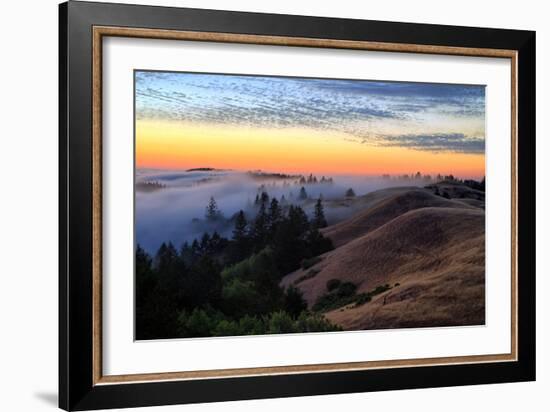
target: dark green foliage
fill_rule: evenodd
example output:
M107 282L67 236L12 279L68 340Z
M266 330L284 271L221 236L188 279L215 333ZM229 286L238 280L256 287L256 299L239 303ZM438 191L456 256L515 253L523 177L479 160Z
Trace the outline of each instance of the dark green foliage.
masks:
M207 220L212 221L216 220L222 217L221 211L219 210L216 202L214 198L210 197L209 203L207 207L206 208L205 216Z
M327 291L331 292L340 286L341 282L339 279L330 279L326 284Z
M284 299L284 309L290 316L294 318L298 317L301 313L307 309L307 304L303 297L302 292L294 286L290 286L285 292Z
M313 228L318 229L323 228L327 226L327 222L324 213L324 208L323 206L321 197L319 197L315 205L314 213L314 217L312 223Z
M319 230L315 229L311 229L308 233L306 237L306 241L308 245L309 249L309 256L315 256L320 255L326 252L333 250L334 248L332 241L328 238L323 236Z
M354 188L351 188L347 189L345 193L345 197L355 197L356 195L353 189Z
M353 306L357 307L369 302L372 300L372 296L368 293L361 293L363 294L358 294L355 301L355 305Z
M254 221L252 225L250 236L255 246L254 249L257 251L261 250L267 241L267 237L269 233L268 219L265 202L262 201L260 204L259 210Z
M370 292L369 292L371 296L374 296L382 293L392 288L391 287L389 284L384 284L386 285L381 285L376 287L375 289Z
M209 304L216 305L220 302L222 290L222 283L220 273L221 268L213 259L207 256L202 256L191 269L184 286L182 292L185 298L184 306L189 307L200 307Z
M354 301L354 295L357 288L356 285L350 282L342 282L334 289L328 293L318 298L313 307L313 310L316 311L325 312L348 304Z
M300 268L301 261L307 269L322 259L317 256L333 248L331 241L323 237L318 228L323 219L322 203L316 212L316 221L311 223L301 207L290 205L283 210L278 201L263 191L256 198L256 216L249 222L243 210L235 215L231 241L216 232L211 234L206 232L198 239L184 243L179 251L170 243L162 243L153 260L139 245L136 250L136 339L217 336L339 330L320 315L310 313L300 290L293 286L285 290L279 284L284 275ZM206 218L211 221L223 217L212 197L206 209ZM310 278L320 272L312 267L305 277Z
M321 316L303 311L298 317L294 318L284 311L277 311L261 316L252 316L246 315L237 320L233 320L224 316L221 312L209 309L195 309L191 312L182 311L178 317L178 336L187 337L230 336L311 332L337 331L342 330Z
M272 198L268 212L267 221L267 228L270 235L274 234L276 230L278 225L281 221L282 217L282 211L276 198Z
M475 180L465 180L462 182L464 185L473 189L485 192L485 177L482 177L484 178L480 181L479 182Z
M232 235L232 242L230 245L227 258L229 262L233 263L244 259L249 253L251 246L251 240L248 234L248 223L243 210L240 210L235 219L235 226Z
M281 308L283 300L283 291L279 285L281 277L274 260L272 250L267 248L256 254L251 257L223 270L222 274L225 284L229 285L237 279L242 282L250 282L247 284L233 285L234 289L239 285L241 290L239 296L243 296L245 293L241 287L248 286L255 292L248 292L249 300L242 298L241 305L246 302L250 305L240 307L246 313L253 314L266 313ZM238 294L233 292L233 296Z

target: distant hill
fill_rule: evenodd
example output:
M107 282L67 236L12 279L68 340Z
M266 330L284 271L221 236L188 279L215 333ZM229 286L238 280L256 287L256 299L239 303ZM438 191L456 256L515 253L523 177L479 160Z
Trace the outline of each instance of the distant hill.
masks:
M386 223L402 214L411 210L427 207L446 207L471 208L475 207L462 202L448 199L433 194L427 190L419 188L399 188L397 189L380 191L379 195L376 201L372 202L370 206L355 214L351 218L337 224L331 226L323 230L323 234L330 238L336 247L340 246Z
M187 169L186 172L193 172L200 171L204 172L211 171L224 171L226 170L207 167L201 167L199 168L195 168Z
M325 313L328 319L348 330L431 326L471 325L484 323L485 309L485 213L479 204L467 204L473 200L447 199L433 194L431 189L402 188L389 192L381 191L371 197L372 202L361 211L344 221L323 230L324 235L332 239L336 249L321 256L315 264L287 275L281 282L285 286L293 284L301 290L310 308L329 292L327 284L349 282L356 286L356 296ZM358 299L366 295L365 303Z

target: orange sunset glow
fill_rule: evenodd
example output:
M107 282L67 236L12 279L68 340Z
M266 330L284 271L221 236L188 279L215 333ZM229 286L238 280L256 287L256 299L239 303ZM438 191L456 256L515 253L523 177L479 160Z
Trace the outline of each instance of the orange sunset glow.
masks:
M418 172L425 174L452 174L466 178L481 178L485 171L484 145L485 141L484 86L476 86L343 80L157 72L136 72L136 164L138 169L157 169L180 170L206 167L241 171L258 170L283 173L351 175L393 175Z
M404 148L367 145L347 140L342 136L337 136L333 133L300 129L262 129L241 127L197 126L186 124L182 122L158 122L138 121L136 129L136 163L138 168L170 169L177 170L209 166L224 169L282 171L289 173L314 173L358 175L399 174L419 171L430 174L445 173L453 173L460 176L482 176L484 172L484 156L479 154L455 153L437 153Z

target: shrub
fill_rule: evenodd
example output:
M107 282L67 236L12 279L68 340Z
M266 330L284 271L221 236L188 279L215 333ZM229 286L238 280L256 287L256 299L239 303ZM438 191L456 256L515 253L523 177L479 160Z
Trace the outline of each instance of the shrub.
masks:
M271 314L268 320L267 328L266 333L272 334L285 333L289 333L298 332L297 328L295 323L290 316L290 315L283 311L279 311Z
M371 301L372 299L371 295L367 293L363 293L358 295L357 296L354 307L358 307L362 305Z
M388 284L384 284L386 285L381 285L376 287L373 291L370 292L370 295L373 296L380 294L392 288L391 287L389 284Z
M339 287L341 283L342 282L338 279L329 279L331 280L327 281L326 286L327 290L330 292Z
M294 319L303 311L307 309L307 304L303 297L302 292L294 286L290 286L285 292L284 301L284 307L285 311L289 313Z
M354 294L357 288L356 285L350 282L344 282L339 284L339 286L328 293L319 297L313 306L313 310L319 312L324 312L344 306L353 302L355 298Z

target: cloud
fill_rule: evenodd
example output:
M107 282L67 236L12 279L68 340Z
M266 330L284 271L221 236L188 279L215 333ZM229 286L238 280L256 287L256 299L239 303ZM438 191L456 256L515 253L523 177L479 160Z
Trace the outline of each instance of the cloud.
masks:
M211 125L229 125L266 128L304 128L345 134L350 138L360 142L381 131L375 129L374 122L402 130L411 125L421 126L437 118L451 125L454 119L465 119L482 124L485 110L485 87L476 85L432 84L424 83L329 79L316 79L237 75L136 71L136 119L172 120ZM437 151L446 150L445 143L451 146L453 151L470 151L483 150L483 142L452 139L456 130L441 130L442 134L420 135L416 140L413 135L387 136L385 145L397 145L401 142L404 147Z
M412 149L439 152L469 153L471 154L484 153L485 145L485 139L475 137L473 138L467 137L462 133L435 133L433 134L407 134L390 136L388 135L382 137L376 144L387 147L404 147Z

